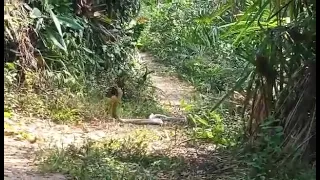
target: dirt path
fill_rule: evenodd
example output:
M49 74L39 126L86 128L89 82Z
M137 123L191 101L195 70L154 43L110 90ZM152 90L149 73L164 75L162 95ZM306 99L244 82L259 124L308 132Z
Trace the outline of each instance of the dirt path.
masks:
M49 174L45 175L37 173L36 169L36 165L33 161L36 155L34 152L42 146L65 146L69 144L79 144L88 138L98 140L103 138L114 137L120 138L127 135L140 128L144 128L148 129L152 128L160 134L166 134L169 127L165 128L161 128L154 126L144 126L144 127L127 124L112 123L112 122L105 123L100 122L85 124L78 126L59 125L48 122L50 121L23 117L17 115L10 119L5 119L5 125L8 127L5 129L4 144L4 179L20 179L24 180L39 179L50 179L55 180L66 179L68 178L60 174ZM191 86L186 83L182 82L177 78L164 75L163 70L165 70L165 66L155 63L152 58L152 57L144 53L140 53L142 62L146 64L149 69L156 72L150 76L157 90L158 98L160 103L165 106L169 106L172 111L176 114L181 114L182 113L179 107L181 100L189 101L192 97L195 91ZM22 138L24 136L38 137L36 141L30 140L28 141ZM155 142L155 144L163 144L163 142Z
M164 106L169 108L171 112L181 115L182 111L180 108L180 101L183 100L186 102L190 102L193 98L196 92L194 87L187 83L182 81L176 77L166 72L168 68L163 65L158 63L154 61L152 56L146 53L140 53L140 57L142 64L146 65L150 71L155 71L151 75L151 80L156 88L156 93L158 96L158 101Z

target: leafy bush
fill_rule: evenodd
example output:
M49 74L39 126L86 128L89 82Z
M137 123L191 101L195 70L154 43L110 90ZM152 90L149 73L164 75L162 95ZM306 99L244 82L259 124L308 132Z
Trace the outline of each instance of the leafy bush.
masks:
M279 162L272 160L274 154L278 160L284 161L289 158L292 162L282 166L294 167L305 164L305 161L315 161L315 146L311 145L315 142L315 114L316 110L315 93L315 86L310 82L315 80L315 31L315 1L308 3L293 2L247 1L217 3L209 1L168 1L156 4L145 4L145 11L140 15L151 17L148 26L140 40L145 46L144 48L155 54L161 62L170 65L186 79L192 82L206 96L204 106L195 109L190 116L196 126L196 136L213 140L220 143L231 142L240 134L245 134L249 136L251 141L262 144L261 152L251 153L258 157L254 164L258 167L252 175L262 179L268 178L281 179L299 178L300 171L292 174L290 169L280 167L269 175L271 164ZM229 96L238 90L245 92L245 97L242 103L245 113L250 105L249 117L237 114L229 118L231 112L227 113L226 109L220 109L226 106ZM265 132L258 127L273 116L281 121L269 126L273 128L282 128L274 137L260 133ZM284 158L283 153L288 149L295 149L303 151L297 157L303 157L301 163L291 156ZM224 130L232 123L236 119L235 131L229 140ZM216 116L217 111L222 114L223 119ZM313 176L313 173L301 174L308 176ZM224 96L219 98L221 90ZM308 91L308 96L304 95ZM240 118L243 122L238 121Z
M247 144L244 149L240 149L244 155L240 156L248 168L249 166L250 172L248 176L252 179L281 179L285 180L294 179L298 180L315 179L315 169L308 164L303 163L295 163L294 161L287 159L291 156L296 157L296 158L300 156L300 152L295 152L295 149L287 149L285 153L282 147L284 138L283 129L281 126L273 126L272 124L276 123L277 121L271 118L267 120L260 126L261 130L254 144Z
M80 92L76 93L72 92L69 88L60 89L49 84L55 84L55 79L46 80L46 84L51 88L39 89L34 89L35 85L40 84L37 73L28 72L26 76L26 81L22 89L17 88L15 79L16 75L16 71L15 66L11 63L7 63L7 68L4 69L5 73L5 112L9 113L14 112L24 113L28 116L30 115L42 118L49 118L59 123L76 123L80 121L88 121L97 119L104 120L108 120L109 118L107 110L107 102L108 100L103 91L104 90L98 91L97 90L84 93ZM146 117L153 113L164 113L162 107L154 100L153 96L145 96L140 93L148 93L143 91L138 94L124 100L121 106L121 116L129 118L132 117ZM11 69L8 68L9 65Z
M108 14L101 14L95 17L88 14L79 15L74 5L79 1L71 2L62 1L57 4L50 1L36 1L29 1L28 4L14 1L5 3L6 22L5 27L5 39L8 44L20 44L6 49L7 55L5 62L10 62L5 69L6 83L5 87L6 108L12 110L26 111L28 113L42 117L49 117L60 122L87 120L97 118L106 119L106 90L115 83L115 79L119 78L124 79L124 85L125 93L123 97L125 111L127 115L144 116L152 111L161 111L151 96L145 95L153 93L148 87L150 83L144 76L144 67L138 66L135 45L144 26L143 21L131 22L139 8L139 2L125 1L121 3L111 2L107 4ZM141 108L136 106L131 102L139 102L141 106L149 107L142 115ZM15 54L9 53L13 50L22 54L18 59ZM24 17L25 21L21 21L19 17ZM17 21L10 21L16 17Z
M205 92L214 93L228 90L237 79L237 75L243 70L244 65L244 61L233 54L235 50L230 44L218 40L219 31L218 24L212 24L204 21L205 11L212 11L212 7L211 3L202 2L200 3L179 1L170 3L161 4L158 8L147 6L141 16L149 16L148 26L141 37L140 42L144 48L156 55L161 62L171 65L181 74L181 76L195 84L197 88Z

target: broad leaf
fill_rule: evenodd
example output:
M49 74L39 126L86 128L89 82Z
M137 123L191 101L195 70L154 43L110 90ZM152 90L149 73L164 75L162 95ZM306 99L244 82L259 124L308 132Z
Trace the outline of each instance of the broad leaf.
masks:
M61 28L60 23L56 16L50 8L49 12L52 19L53 20L58 32L62 38L62 35L63 37L62 32Z
M67 52L66 44L65 43L61 35L60 37L59 34L52 30L48 29L47 31L46 29L46 33L48 37L53 43L54 45L63 50L66 52Z
M80 24L76 22L76 19L62 16L59 16L57 17L61 24L66 25L66 26L71 28L75 30L83 30L84 28L84 27L80 25Z

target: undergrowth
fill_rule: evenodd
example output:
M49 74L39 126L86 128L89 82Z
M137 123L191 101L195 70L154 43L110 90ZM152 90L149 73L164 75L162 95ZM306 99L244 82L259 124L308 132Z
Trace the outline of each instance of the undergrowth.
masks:
M156 136L153 137L142 132L138 132L138 133L123 139L113 140L107 140L96 142L89 141L80 147L70 146L65 149L54 148L40 152L39 157L42 171L51 172L49 171L64 173L75 179L120 179L157 179L161 178L170 179L173 177L178 175L183 169L185 164L182 158L174 157L169 157L164 154L151 154L148 149L149 143L159 138ZM165 176L170 175L171 177Z
M315 134L314 125L315 119L302 123L302 117L311 117L304 112L299 113L296 108L289 109L296 106L289 103L288 107L280 106L282 88L290 84L278 79L286 78L289 80L303 68L305 63L297 62L298 56L303 56L307 62L313 62L315 55L314 49L296 48L300 46L300 41L289 40L282 34L292 34L289 29L300 29L295 31L301 31L301 29L307 29L303 35L310 36L315 33L314 25L306 25L308 21L315 21L313 9L314 5L310 5L308 12L296 12L297 16L289 15L281 11L295 11L295 9L288 10L286 5L279 3L279 7L273 7L272 2L262 2L242 1L237 3L202 1L175 1L154 3L143 1L144 5L140 16L149 18L148 24L139 41L141 49L150 52L157 57L158 61L171 67L184 79L192 83L200 92L202 97L199 103L192 107L187 105L184 108L189 110L189 118L195 138L205 139L228 149L237 149L235 155L249 171L241 175L240 179L294 179L315 178L314 167L307 165L303 159L303 153L297 149L307 149L306 139L311 139ZM288 149L285 144L293 137L287 132L292 132L299 141L293 140L293 147ZM267 126L263 123L272 117L281 118L280 122L272 123ZM305 40L302 46L315 47L315 41ZM263 95L269 97L275 101L267 105L267 101L260 97ZM303 129L309 129L309 121L311 124L309 133L305 133ZM315 106L307 111L315 113ZM263 60L260 55L266 60L265 64L258 64ZM272 133L264 130L276 128ZM307 89L312 89L314 86L302 86ZM281 111L282 117L273 112ZM279 66L286 66L289 70L284 70ZM295 123L284 130L285 125ZM257 128L250 133L252 125ZM290 19L289 23L285 23L283 19ZM250 151L247 147L255 148L255 151ZM279 110L271 104L278 104ZM235 94L242 94L235 99ZM286 74L292 70L293 75ZM284 101L294 97L286 97ZM297 82L305 81L298 78ZM309 5L298 4L302 7ZM298 129L292 131L293 126ZM304 123L304 128L299 126ZM268 93L265 89L271 89ZM293 100L287 100L299 104ZM282 108L288 110L282 112ZM303 28L300 24L305 24Z
M157 8L152 5L149 6L145 5L140 16L145 16L149 18L148 26L144 30L140 39L141 49L152 53L156 56L158 61L172 67L182 78L194 84L196 88L202 92L209 93L215 92L214 94L229 90L232 84L236 81L244 66L244 61L233 55L234 51L232 46L217 39L218 33L218 24L213 26L208 23L201 21L200 17L207 11L212 11L212 5L209 1L200 3L176 1L178 2L164 3L160 4Z
M18 61L7 49L5 62L10 62L5 69L5 117L15 112L51 119L63 123L107 119L105 91L111 85L114 78L124 75L127 82L127 91L124 96L121 113L125 117L144 117L152 113L165 113L153 98L148 83L141 85L144 75L141 68L136 69L136 64L133 57L137 46L154 54L159 61L170 66L183 78L191 82L201 92L202 100L194 105L183 104L183 108L189 113L188 117L194 139L199 139L216 144L221 151L233 151L233 158L239 162L229 165L228 169L232 169L231 173L220 179L263 179L300 180L315 179L315 165L306 163L302 159L304 140L315 135L315 118L310 115L312 111L316 112L315 102L303 112L304 108L289 108L304 106L294 101L306 98L298 93L303 88L312 90L313 86L299 82L309 82L311 78L299 79L294 77L298 74L302 75L301 67L315 59L315 46L314 7L300 4L300 8L275 3L277 7L270 9L274 3L258 1L256 3L249 1L233 4L214 3L210 1L178 1L154 2L144 1L141 16L133 26L130 25L140 6L139 2L111 4L107 7L118 8L121 17L95 16L85 17L75 16L76 9L72 9L68 3L52 5L47 2L34 1L24 5L10 4L6 5L5 42L9 45L26 42L22 48L15 47L22 55ZM141 179L178 178L179 173L186 167L181 158L171 158L167 155L155 155L146 150L150 141L146 141L147 137L99 142L88 142L80 147L71 146L65 149L54 148L44 151L42 162L43 171L63 172L77 179ZM48 68L43 73L26 72L25 84L17 86L17 69L14 65L32 67L35 59L46 61ZM269 111L278 111L277 106L266 105L268 95L278 101L279 107L287 106L277 114ZM287 105L280 104L282 88L286 92L294 92ZM239 90L242 97L221 99L234 93ZM247 137L248 127L253 124L258 128ZM294 124L286 128L298 133L290 135L286 132L283 124ZM46 37L38 41L32 39L32 30L41 37ZM144 26L143 19L148 19L148 25L139 40L140 34ZM293 146L284 146L287 138L293 139ZM281 22L289 17L283 17L279 14L290 14L289 23ZM39 48L43 55L27 51ZM130 12L123 10L126 3L132 7ZM29 21L9 21L12 17ZM85 9L87 5L80 3L77 7ZM273 116L281 118L280 122L272 120ZM290 9L290 13L281 13L283 9ZM303 29L301 24L312 24ZM244 102L247 96L253 101ZM303 133L305 129L310 129L309 133ZM304 139L300 145L297 139ZM278 11L275 17L273 10ZM254 60L254 50L257 54ZM265 64L259 64L263 59ZM230 101L241 100L235 103Z
M96 141L87 140L82 146L78 147L71 145L64 149L56 148L45 149L39 152L38 161L40 164L40 169L45 172L58 172L66 174L76 179L176 179L188 177L192 179L203 176L194 174L189 170L190 166L190 159L180 157L170 151L170 149L164 149L159 152L154 152L150 147L154 141L158 141L162 138L156 133L151 130L141 130L135 132L124 138L118 139L112 139ZM275 120L270 120L261 126L262 131L258 138L262 140L257 144L240 143L235 146L226 148L218 145L215 151L215 157L206 156L207 160L214 158L221 159L215 164L208 164L202 169L219 166L225 171L216 170L220 172L212 175L208 170L207 179L218 179L233 180L237 179L246 180L258 180L267 179L274 180L278 179L285 180L311 180L315 179L315 168L310 165L301 163L296 163L289 161L281 161L281 157L288 156L294 151L289 150L284 154L280 149L283 136L280 127L271 127L270 124ZM225 155L233 160L223 160ZM299 153L295 153L294 156L299 157Z
M107 89L114 85L117 79L121 79L125 89L122 101L121 111L126 118L143 117L147 116L151 113L163 113L162 109L154 100L152 88L149 88L150 82L144 68L137 61L136 41L144 27L143 22L139 22L134 18L139 8L139 2L129 2L118 4L114 2L109 2L108 7L119 13L111 17L105 13L98 16L90 16L94 13L81 14L88 6L76 1L72 2L62 1L58 3L51 1L31 1L24 3L13 0L5 3L5 41L6 45L5 52L5 111L14 111L44 118L50 118L57 122L64 123L82 121L87 121L95 119L104 120L108 119L106 112L107 107Z
M13 112L41 118L48 118L58 123L76 123L82 121L101 120L110 121L110 115L108 115L107 106L108 99L103 90L99 91L92 91L88 93L82 92L78 92L76 93L67 88L55 88L51 86L53 88L39 89L35 89L33 85L39 83L35 77L39 77L37 75L31 73L27 75L27 82L30 84L25 84L25 88L19 89L15 84L16 69L5 69L5 112L11 113ZM141 90L139 96L124 99L119 110L122 117L129 118L134 118L139 117L144 118L148 116L152 113L166 113L158 103L157 103L152 95L154 91L151 89L146 89L145 91ZM50 80L45 82L49 84Z
M243 166L247 167L247 172L244 176L245 179L267 179L274 180L278 179L285 180L300 180L315 179L315 167L311 164L309 164L298 159L301 158L301 153L296 151L295 149L288 149L285 151L283 151L283 141L284 137L283 132L281 126L271 126L271 124L278 121L271 118L265 121L265 123L260 126L261 131L260 131L255 142L251 141L243 141L236 146L232 148L235 154L237 154L237 158ZM292 159L290 157L296 157Z

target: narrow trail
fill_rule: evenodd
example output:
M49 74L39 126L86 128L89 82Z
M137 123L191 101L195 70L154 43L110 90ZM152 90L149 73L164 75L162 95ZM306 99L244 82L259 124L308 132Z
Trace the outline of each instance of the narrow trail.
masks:
M151 130L162 137L160 141L151 143L149 148L155 151L160 151L164 149L170 149L171 155L182 156L188 157L193 165L202 168L199 164L201 160L199 154L204 152L208 153L209 146L201 149L201 147L194 148L178 146L176 145L185 140L183 133L179 133L174 127L142 126L129 124L122 124L115 122L98 122L85 123L79 126L59 125L52 123L48 120L44 120L32 118L23 117L16 115L10 119L4 119L5 125L9 126L13 129L9 128L5 129L4 144L4 179L20 179L24 180L33 179L45 179L60 180L68 178L60 174L44 174L37 173L36 164L33 160L36 156L35 151L42 147L53 147L51 146L65 147L69 144L80 144L88 139L92 139L96 141L108 138L122 138L128 136L137 130L146 129ZM179 105L181 100L189 101L195 92L193 87L175 77L171 77L163 72L166 67L155 62L151 56L145 53L140 53L141 61L151 70L156 72L150 75L152 81L157 90L158 99L161 104L170 108L173 114L179 115L183 114ZM37 141L32 143L26 140L20 140L15 136L9 134L23 134L22 131L37 137ZM175 136L174 140L168 137L168 132L174 132ZM193 172L198 172L197 168L192 169ZM194 177L190 179L198 179Z
M165 73L167 67L154 61L153 57L146 53L140 53L141 63L146 65L150 71L155 71L150 76L153 83L156 88L156 95L158 96L158 100L161 104L161 105L165 107L169 107L170 111L174 114L181 115L182 111L180 108L180 101L183 100L187 102L193 99L196 92L195 88L189 84L178 79L177 77L168 75L168 73Z

